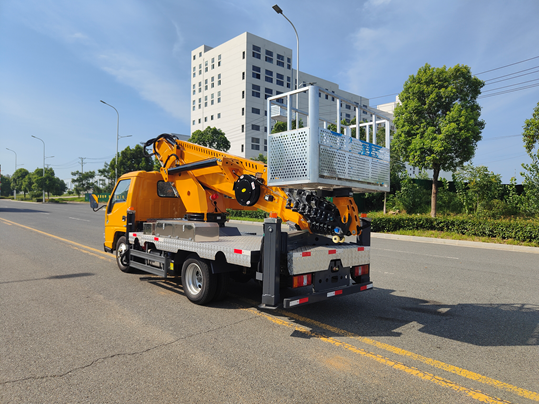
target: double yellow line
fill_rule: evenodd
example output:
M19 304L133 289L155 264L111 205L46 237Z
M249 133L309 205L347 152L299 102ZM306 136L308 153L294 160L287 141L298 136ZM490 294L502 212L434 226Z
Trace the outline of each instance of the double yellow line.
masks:
M539 394L535 392L493 379L489 377L399 348L376 340L354 334L348 331L284 310L276 310L279 314L295 320L360 342L377 348L457 375L464 378L494 387L533 401L539 402ZM240 307L241 310L246 311L282 326L296 330L325 342L342 348L408 374L464 394L476 400L486 403L511 403L502 399L485 394L480 391L465 387L451 381L391 359L365 350L339 340L311 330L304 326L268 314L251 307ZM12 225L27 229L69 244L85 253L104 258L112 259L111 255L102 251L11 221L0 217L0 221L8 225ZM234 297L255 307L257 302L236 296Z

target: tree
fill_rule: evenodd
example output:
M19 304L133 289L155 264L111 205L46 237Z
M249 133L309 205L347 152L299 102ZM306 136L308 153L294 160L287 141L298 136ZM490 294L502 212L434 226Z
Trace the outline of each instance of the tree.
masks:
M261 153L256 157L250 159L254 161L259 161L265 163L263 164L267 164L267 156L266 156Z
M64 182L55 176L54 170L51 168L45 168L45 176L43 176L43 168L37 168L23 180L23 187L28 188L32 197L35 198L39 198L42 194L44 190L50 199L50 194L57 195L63 194L67 188Z
M74 171L76 172L71 172L71 175L76 177L72 181L75 185L74 191L80 196L83 192L85 193L94 188L95 186L94 180L95 176L95 171L89 171L82 173L78 171Z
M526 120L523 129L523 140L525 144L525 149L530 156L535 146L539 141L539 102L537 105L534 109L532 118Z
M144 151L142 146L137 144L133 149L128 146L118 154L118 177L126 173L143 170L144 171L150 171L154 170L154 162L152 158L144 155ZM109 187L107 187L108 191L112 191L114 184L116 173L115 169L116 167L116 160L114 157L109 163L105 163L103 169L99 169L97 173L109 180Z
M1 196L9 197L13 194L13 190L11 186L11 177L9 176L0 175L1 192Z
M24 195L24 198L26 198L26 193L30 191L30 189L26 187L25 186L25 180L26 178L29 174L28 170L27 170L23 168L18 168L14 173L12 177L12 187L16 190L20 192L22 191Z
M409 76L399 97L401 104L396 107L394 114L394 121L396 132L392 144L392 150L404 160L419 169L433 169L431 204L431 216L436 217L437 189L437 181L441 170L453 171L473 158L477 144L481 139L481 132L485 125L484 121L480 119L480 108L477 99L485 82L471 75L469 66L459 65L449 68L433 68L427 64L418 70L418 74Z
M480 166L476 167L471 164L469 164L453 174L453 180L455 184L458 196L467 214L490 210L492 201L499 199L503 191L503 188L500 174L495 174L488 170L487 166Z
M277 121L274 125L272 129L271 134L273 134L287 131L287 122ZM291 128L292 130L296 129L296 122L294 119L291 123ZM303 128L304 126L302 119L299 119L299 128Z
M226 152L230 149L230 143L223 131L214 127L207 127L204 131L198 130L192 133L192 134L188 141L203 146L221 151Z
M534 109L532 118L525 121L523 136L523 140L525 144L525 148L532 161L530 164L521 164L525 171L520 173L524 178L523 184L525 197L521 208L524 213L528 215L538 216L539 212L539 151L538 147L539 137L539 103Z

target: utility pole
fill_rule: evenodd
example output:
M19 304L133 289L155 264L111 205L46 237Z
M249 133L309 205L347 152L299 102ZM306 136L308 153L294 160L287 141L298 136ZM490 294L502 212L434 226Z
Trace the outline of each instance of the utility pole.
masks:
M79 157L79 158L81 161L81 174L84 174L84 159L88 159L84 157Z

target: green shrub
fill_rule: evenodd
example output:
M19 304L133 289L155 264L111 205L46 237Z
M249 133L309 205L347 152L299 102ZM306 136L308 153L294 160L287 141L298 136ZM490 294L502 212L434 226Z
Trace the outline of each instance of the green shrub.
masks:
M259 210L253 211L235 210L227 209L227 213L229 217L251 218L259 219L263 219L269 216L265 211Z
M492 238L511 239L522 242L539 242L539 223L537 219L528 220L522 219L490 219L474 217L453 216L451 217L439 217L433 218L426 215L399 215L393 216L376 214L372 216L372 231L377 232L394 232L400 230L430 230L455 233L469 236L488 237Z

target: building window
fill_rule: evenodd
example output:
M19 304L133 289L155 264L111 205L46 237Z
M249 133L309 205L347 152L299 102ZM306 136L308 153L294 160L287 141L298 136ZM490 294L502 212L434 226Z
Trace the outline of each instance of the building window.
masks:
M217 95L218 99L217 97L217 103L220 103L221 101L221 91L218 91Z
M265 74L266 76L270 76L273 77L273 71L266 69L265 70Z
M282 86L284 86L284 82L281 80L276 79L276 84Z
M260 109L252 107L252 113L255 114L260 115Z
M260 73L261 69L260 71L260 67L253 65L252 66L252 70L256 72Z
M196 121L194 119L192 122L192 125L195 125Z
M214 120L214 115L211 115L211 120Z
M241 151L243 154L244 150L244 144L241 144Z
M242 72L242 80L245 80L245 72Z
M252 55L254 58L261 59L261 55L259 53L253 52Z
M255 72L252 72L252 77L256 79L260 79L260 74Z
M267 149L267 139L264 139L264 150L266 153ZM265 133L266 131L266 126L265 128Z
M221 55L218 55L218 67L222 66L221 65Z
M241 133L244 133L244 124L242 124L241 127Z
M261 59L261 48L255 45L252 46L253 52L252 54L254 58Z
M245 59L245 51L243 51L242 54L242 59Z
M242 91L242 99L246 98L245 97L245 93L246 92Z
M277 59L276 64L281 67L283 67L285 66L284 61L284 56L279 54L276 54Z
M252 130L256 131L260 131L260 126L258 125L252 124L251 127Z
M252 90L260 91L260 86L258 85L252 84Z
M273 78L268 76L265 76L265 81L269 83L273 83Z
M253 51L261 53L259 52L261 52L261 48L259 46L253 45L252 47Z
M266 50L265 53L266 55L272 57L274 56L272 51L268 50Z
M265 94L267 94L272 95L273 93L272 89L268 88L265 88Z
M218 74L218 86L222 85L221 84L221 74Z
M269 63L273 63L273 58L272 58L268 56L266 56L265 59L265 61Z
M197 59L196 58L196 55L193 55L193 60Z
M202 57L202 52L199 52L199 57Z
M207 117L205 117L204 120L204 122L207 122Z
M245 109L242 107L241 111L241 115L244 116Z
M221 113L218 113L217 116L218 119L222 118L221 117Z
M346 104L345 108L349 110L351 110L351 106L347 104Z
M260 98L260 93L255 91L252 91L252 96L258 98Z
M199 117L198 122L200 125L201 123L201 119Z

